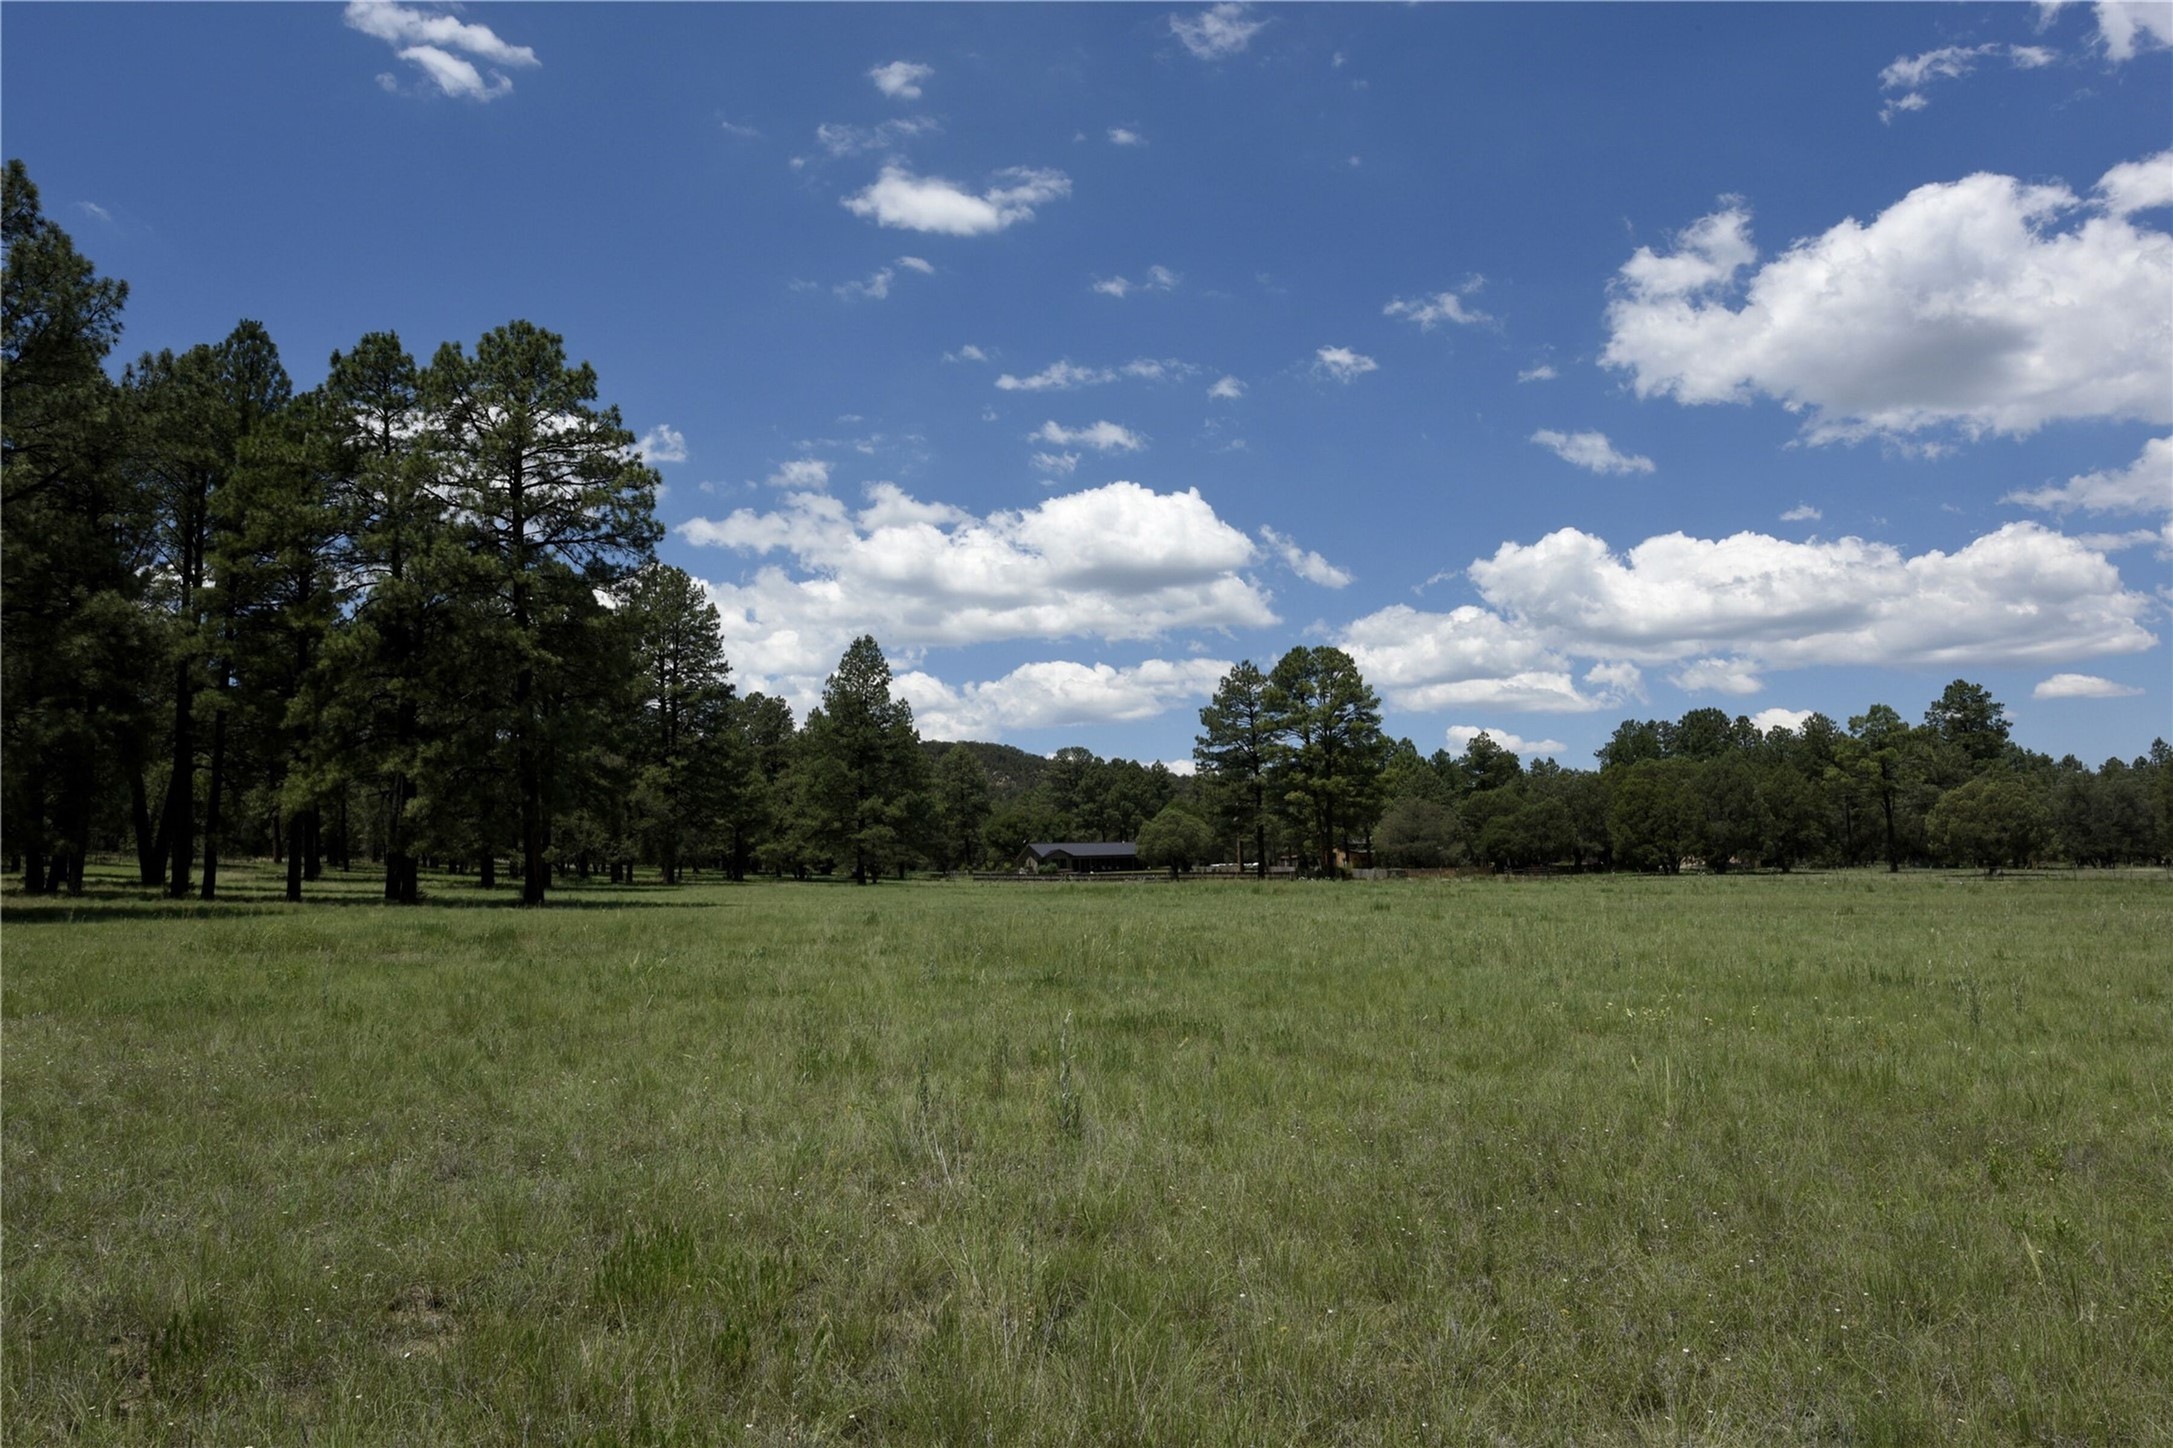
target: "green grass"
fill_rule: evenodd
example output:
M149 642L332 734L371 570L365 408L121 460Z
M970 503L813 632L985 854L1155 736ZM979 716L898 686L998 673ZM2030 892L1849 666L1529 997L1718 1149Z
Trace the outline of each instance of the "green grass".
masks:
M453 882L415 911L370 905L368 881L326 886L348 903L285 907L269 873L240 872L231 905L165 905L105 877L85 901L9 901L4 924L4 1418L9 1442L366 1443L2162 1443L2173 1440L2173 885L2165 876L1616 878L1318 885L585 888L543 913L496 908Z

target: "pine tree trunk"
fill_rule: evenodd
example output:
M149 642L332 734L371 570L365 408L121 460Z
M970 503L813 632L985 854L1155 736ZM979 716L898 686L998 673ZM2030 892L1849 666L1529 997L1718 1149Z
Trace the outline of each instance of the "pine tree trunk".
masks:
M303 878L310 883L321 880L324 855L320 807L313 804L304 811L299 819L298 843L303 857Z
M539 906L545 902L549 881L547 862L548 822L544 805L543 767L535 735L537 724L534 714L534 670L524 667L517 672L515 693L516 727L519 732L516 755L521 802L522 905Z
M151 820L141 759L132 764L130 771L132 825L136 846L140 883L147 887L156 887L164 882L164 863L160 843Z
M226 713L222 706L214 715L211 763L204 832L203 876L200 891L200 899L207 902L215 900L219 860L221 817L221 796L224 780Z
M387 803L384 898L391 903L414 904L418 898L416 882L419 867L416 858L409 852L406 831L405 805L415 792L413 786L404 771L393 774ZM343 835L345 831L343 794Z
M1891 790L1883 790L1881 796L1884 824L1886 855L1890 874L1898 873L1898 850L1894 814L1894 802Z
M302 844L304 829L301 813L297 813L288 820L285 883L285 899L298 904L303 899L304 851Z
M191 858L194 842L194 751L191 668L186 660L177 666L175 719L173 735L173 766L161 828L170 851L170 867L167 873L167 892L171 898L184 898L189 894Z

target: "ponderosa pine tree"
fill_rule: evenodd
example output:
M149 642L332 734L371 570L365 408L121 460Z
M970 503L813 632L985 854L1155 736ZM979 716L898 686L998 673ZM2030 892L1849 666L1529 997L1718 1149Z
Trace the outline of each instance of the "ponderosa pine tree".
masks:
M609 588L649 559L661 531L653 514L657 475L641 462L615 407L598 407L594 368L567 365L562 338L523 320L484 335L471 358L455 343L440 348L424 380L433 471L440 497L465 531L477 571L478 600L506 623L510 685L506 718L518 804L523 904L542 905L550 882L549 836L557 726L571 716L553 705L556 693L577 683L562 667L572 632L595 621L595 590Z
M735 741L735 770L719 821L724 836L726 868L734 880L742 880L759 847L774 834L783 808L785 784L794 755L796 727L790 707L783 699L755 691L736 701L729 722Z
M1275 739L1266 704L1267 678L1250 660L1240 661L1223 677L1209 703L1200 712L1201 733L1196 737L1193 753L1199 775L1208 785L1221 816L1241 837L1250 832L1254 843L1253 861L1256 874L1264 880L1267 870L1267 838L1270 810L1268 776Z
M1913 730L1890 705L1874 704L1865 714L1852 717L1849 722L1850 736L1841 746L1842 767L1871 793L1880 808L1888 873L1899 871L1898 812L1911 769Z
M794 821L806 847L852 863L855 883L868 884L897 858L918 796L925 788L926 767L909 704L891 695L891 670L875 639L863 635L850 645L826 683L821 707L811 712L801 733Z
M410 904L419 900L415 818L426 721L440 693L441 666L455 651L448 636L465 561L432 482L424 440L419 369L394 332L372 332L346 353L334 352L322 393L337 440L338 500L344 523L342 568L362 594L349 627L329 642L326 671L338 682L330 702L353 776L375 786L384 869L383 896L388 902Z
M971 750L955 744L941 755L934 771L934 804L937 823L936 862L941 869L972 868L980 862L983 835L991 810L990 786L986 770Z
M1272 791L1324 873L1336 874L1336 856L1348 831L1369 826L1379 809L1379 783L1389 752L1389 742L1380 727L1380 702L1348 654L1337 648L1300 646L1284 654L1269 675L1262 700L1277 740L1269 768Z
M140 794L149 640L137 607L141 517L118 461L122 436L117 392L101 366L120 334L126 284L99 276L62 229L43 216L37 192L20 160L5 165L4 207L4 337L0 337L0 513L6 518L0 558L0 692L7 701L0 767L9 848L22 856L25 890L82 889L82 866L100 793L125 774L136 783L138 818L148 820Z
M638 651L638 738L633 757L635 826L667 884L677 882L683 860L705 843L726 812L738 765L732 717L733 692L716 608L693 577L677 567L652 562L629 580L624 611Z
M315 879L321 852L322 804L344 786L352 765L346 741L332 723L344 657L328 653L328 642L349 612L356 576L347 566L344 431L339 404L321 391L302 395L244 442L234 475L214 499L214 568L232 626L236 711L262 746L286 849L286 898L299 901L305 878Z
M234 475L244 442L287 405L292 388L270 337L260 324L245 319L222 343L144 356L123 379L130 411L130 468L145 494L154 524L152 552L171 660L173 717L168 792L159 827L168 854L167 891L176 898L187 896L197 821L195 812L200 713L209 714L209 770L202 827L205 871L201 898L215 897L225 773L233 620L215 586L214 566L219 540L218 493Z

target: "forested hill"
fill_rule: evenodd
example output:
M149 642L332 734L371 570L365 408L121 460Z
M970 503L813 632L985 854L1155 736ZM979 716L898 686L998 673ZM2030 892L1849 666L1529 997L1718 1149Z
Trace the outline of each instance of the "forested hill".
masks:
M1051 762L1046 757L1006 744L978 741L948 741L922 740L922 747L931 766L953 747L963 747L976 759L987 776L992 803L1000 806L1030 793L1042 780Z

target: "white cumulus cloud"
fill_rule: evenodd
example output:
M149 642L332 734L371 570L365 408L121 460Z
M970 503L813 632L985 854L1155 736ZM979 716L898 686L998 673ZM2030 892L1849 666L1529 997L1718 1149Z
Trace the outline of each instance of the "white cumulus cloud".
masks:
M2173 513L2173 436L2148 440L2136 460L2125 469L2100 471L2074 477L2063 485L2007 494L2002 501L2062 513L2075 510L2097 513Z
M1618 555L1600 538L1567 527L1528 545L1507 543L1468 569L1483 598L1550 642L1582 654L1654 663L1728 654L1772 669L1818 664L1934 665L2015 663L2140 650L2156 642L2141 621L2151 612L2147 598L2124 587L2113 564L2080 542L2031 523L2015 522L1950 553L1934 550L1910 557L1889 545L1852 538L1795 542L1749 531L1715 540L1674 533L1651 538Z
M1463 754L1480 734L1486 734L1492 742L1522 758L1548 757L1561 753L1566 747L1562 742L1550 739L1528 739L1514 732L1500 728L1472 725L1449 725L1444 732L1446 744L1452 752Z
M1821 521L1823 517L1822 510L1808 504L1800 504L1780 514L1780 520L1786 522L1812 522Z
M514 85L503 69L492 69L487 78L476 62L512 69L535 67L541 64L531 47L508 44L486 25L463 21L451 15L433 14L387 0L351 0L343 12L347 26L391 45L398 56L424 73L443 95L488 102L510 93Z
M894 99L907 100L919 100L923 93L921 83L934 75L933 67L921 63L899 60L874 67L867 73L881 94Z
M1551 364L1542 363L1531 368L1518 371L1517 378L1519 383L1555 380L1559 374Z
M1978 538L1952 553L1935 550L1909 556L1890 546L1855 538L1797 543L1754 532L1703 540L1676 533L1650 538L1621 554L1593 535L1567 527L1529 544L1507 543L1466 570L1485 604L1436 613L1395 605L1347 625L1340 640L1389 699L1401 708L1487 707L1568 711L1605 708L1641 694L1641 666L1667 666L1679 688L1737 694L1756 692L1767 672L1815 666L1963 667L2051 662L2134 652L2154 646L2152 599L2126 587L2105 555L2080 540L2020 522Z
M1071 183L1061 171L1032 168L1012 168L995 174L996 184L977 194L941 177L920 177L895 162L884 167L877 181L840 201L850 212L886 227L957 236L985 235L1033 218L1036 207L1070 195Z
M1793 732L1800 730L1816 711L1791 709L1775 706L1758 711L1750 716L1752 724L1763 734L1777 728L1785 728Z
M1127 127L1112 127L1106 132L1109 142L1116 145L1129 147L1146 145L1146 141L1143 135L1135 129Z
M678 463L686 461L688 457L685 439L681 431L661 423L642 435L636 445L637 449L648 462Z
M2098 0L2094 7L2098 41L2111 61L2124 62L2143 52L2173 46L2173 5L2161 0Z
M1339 382L1347 383L1359 376L1377 370L1379 365L1374 359L1342 346L1324 346L1317 349L1313 372L1317 375L1327 377Z
M2102 699L2140 696L2143 690L2101 677L2080 673L2065 672L2052 675L2041 681L2032 689L2033 699Z
M1691 693L1718 692L1733 695L1749 695L1761 692L1765 684L1748 661L1738 658L1706 657L1690 661L1669 675L1669 681L1679 689Z
M1650 458L1639 455L1630 455L1619 452L1602 432L1586 431L1569 434L1549 429L1535 431L1529 440L1552 451L1560 458L1576 466L1598 474L1653 473L1656 466Z
M1172 708L1205 703L1232 665L1224 661L1198 658L1174 661L1155 658L1125 667L1057 660L1027 663L996 679L953 686L919 670L903 674L894 681L895 692L910 702L924 738L997 738L1012 730L1133 722L1157 716Z
M727 647L744 687L812 691L852 637L872 631L889 647L955 646L1009 639L1095 638L1114 641L1151 638L1177 630L1263 627L1277 622L1267 593L1243 575L1260 557L1253 540L1218 517L1196 490L1160 494L1128 481L1049 498L1032 508L973 516L958 508L916 500L890 484L873 485L857 514L833 494L792 492L772 511L743 508L722 519L694 519L677 530L690 543L730 549L762 562L751 578L707 585L722 617Z
M2139 160L2116 165L2101 177L2093 191L2110 214L2124 217L2139 211L2153 210L2173 205L2173 149Z
M1220 59L1244 51L1267 22L1248 18L1249 5L1225 0L1203 11L1169 17L1170 30L1193 56L1205 60Z
M2065 188L1981 172L1958 181L1921 186L1866 224L1849 218L1742 276L1756 260L1747 211L1737 202L1693 225L1666 255L1641 247L1618 274L1603 362L1627 373L1639 397L1670 396L1684 404L1742 402L1763 394L1806 416L1805 435L1813 443L1881 436L1905 441L1929 432L2026 434L2053 420L2095 418L2173 421L2173 310L2173 237L2081 200ZM2107 183L2126 196L2148 188L2117 167Z

